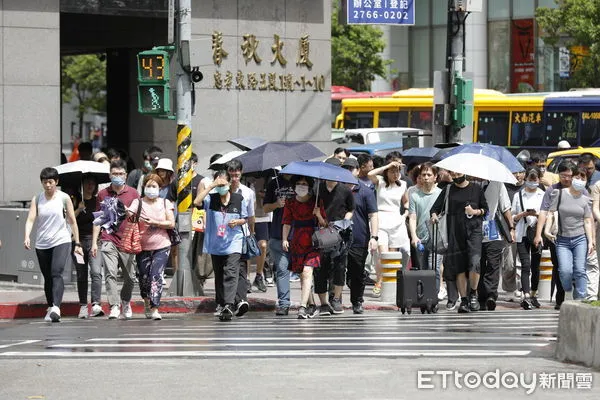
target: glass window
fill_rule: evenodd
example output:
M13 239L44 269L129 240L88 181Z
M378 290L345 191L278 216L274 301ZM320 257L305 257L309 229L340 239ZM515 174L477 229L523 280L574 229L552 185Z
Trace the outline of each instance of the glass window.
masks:
M379 122L378 127L406 127L408 124L408 111L400 111L398 112L379 112Z
M410 127L420 129L431 131L432 129L432 111L411 111Z
M488 23L488 64L489 68L488 83L488 88L500 91L505 93L510 91L510 41L506 39L510 37L509 22L507 19L506 21L494 21Z
M344 129L373 128L374 116L373 112L349 112L345 114Z
M429 26L430 6L430 0L420 0L414 2L415 12L415 26Z
M577 145L577 137L578 115L577 113L566 113L553 112L545 114L545 123L546 125L545 130L544 145L547 146L553 147L557 146L558 142L562 140L567 140L571 146L576 147Z
M553 8L551 9L557 8L557 4L556 4L555 0L538 0L538 8L540 7Z
M432 25L442 25L446 26L448 17L448 0L433 0L432 7Z
M447 29L444 25L444 27L436 27L432 29L433 33L433 39L432 44L433 48L432 63L432 71L438 71L445 70L446 66L446 43Z
M525 111L523 112L513 112L512 115L511 139L510 146L542 146L544 133L541 112L531 112Z
M487 112L483 113L479 112L478 123L477 141L480 143L485 143L506 146L508 143L509 112Z
M520 18L534 18L534 0L512 0L513 4L513 19ZM495 3L497 0L492 1Z
M413 82L412 87L419 87L424 88L431 87L430 82L430 50L430 32L429 28L415 28L412 30L411 41L411 69L413 77Z
M488 6L488 20L499 19L508 19L510 16L510 0L496 0L487 2Z
M599 143L594 143L600 139L600 112L582 112L581 126L580 141L579 145L585 147L597 147Z

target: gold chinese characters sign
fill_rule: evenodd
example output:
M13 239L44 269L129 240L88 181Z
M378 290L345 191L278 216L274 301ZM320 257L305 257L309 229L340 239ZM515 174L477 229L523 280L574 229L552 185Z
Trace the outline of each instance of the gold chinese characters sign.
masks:
M213 87L220 90L224 89L292 92L296 90L302 91L311 90L322 93L325 89L325 75L317 74L310 76L306 74L295 75L291 73L264 72L260 73L254 72L245 72L239 69L235 71L215 71L213 77ZM260 54L260 41L252 34L244 34L241 41L240 50L246 65L252 62L259 66L262 62ZM299 39L296 65L301 68L305 68L310 72L314 64L310 59L310 48L309 35L304 35ZM214 65L220 67L224 59L228 57L229 53L224 47L223 33L215 31L212 35L212 56ZM288 62L284 55L285 42L275 33L270 48L273 55L269 62L273 67L278 64L282 67L286 66Z

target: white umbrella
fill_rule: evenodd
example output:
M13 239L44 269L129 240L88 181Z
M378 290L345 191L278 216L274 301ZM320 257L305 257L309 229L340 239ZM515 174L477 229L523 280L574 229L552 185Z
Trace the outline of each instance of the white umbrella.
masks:
M515 184L517 180L505 165L493 158L481 154L471 153L460 153L448 157L435 164L436 167L490 181L494 181Z
M211 167L217 166L219 165L223 165L235 158L241 155L246 153L246 151L239 150L235 150L224 154L218 159L213 162L210 166Z

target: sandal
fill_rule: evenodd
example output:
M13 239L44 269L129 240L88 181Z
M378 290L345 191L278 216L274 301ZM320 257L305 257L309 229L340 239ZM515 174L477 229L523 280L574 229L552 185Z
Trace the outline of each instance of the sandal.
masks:
M377 282L374 286L372 290L372 294L376 297L380 297L381 293L381 283Z

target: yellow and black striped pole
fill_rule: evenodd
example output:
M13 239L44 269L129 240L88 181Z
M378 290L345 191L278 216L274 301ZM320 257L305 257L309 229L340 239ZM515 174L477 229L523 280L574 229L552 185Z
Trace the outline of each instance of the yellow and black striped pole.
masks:
M191 130L190 126L186 125L177 125L177 171L178 175L177 198L178 209L179 213L183 213L189 210L192 204L191 184L192 178L191 161L190 161L192 153Z

